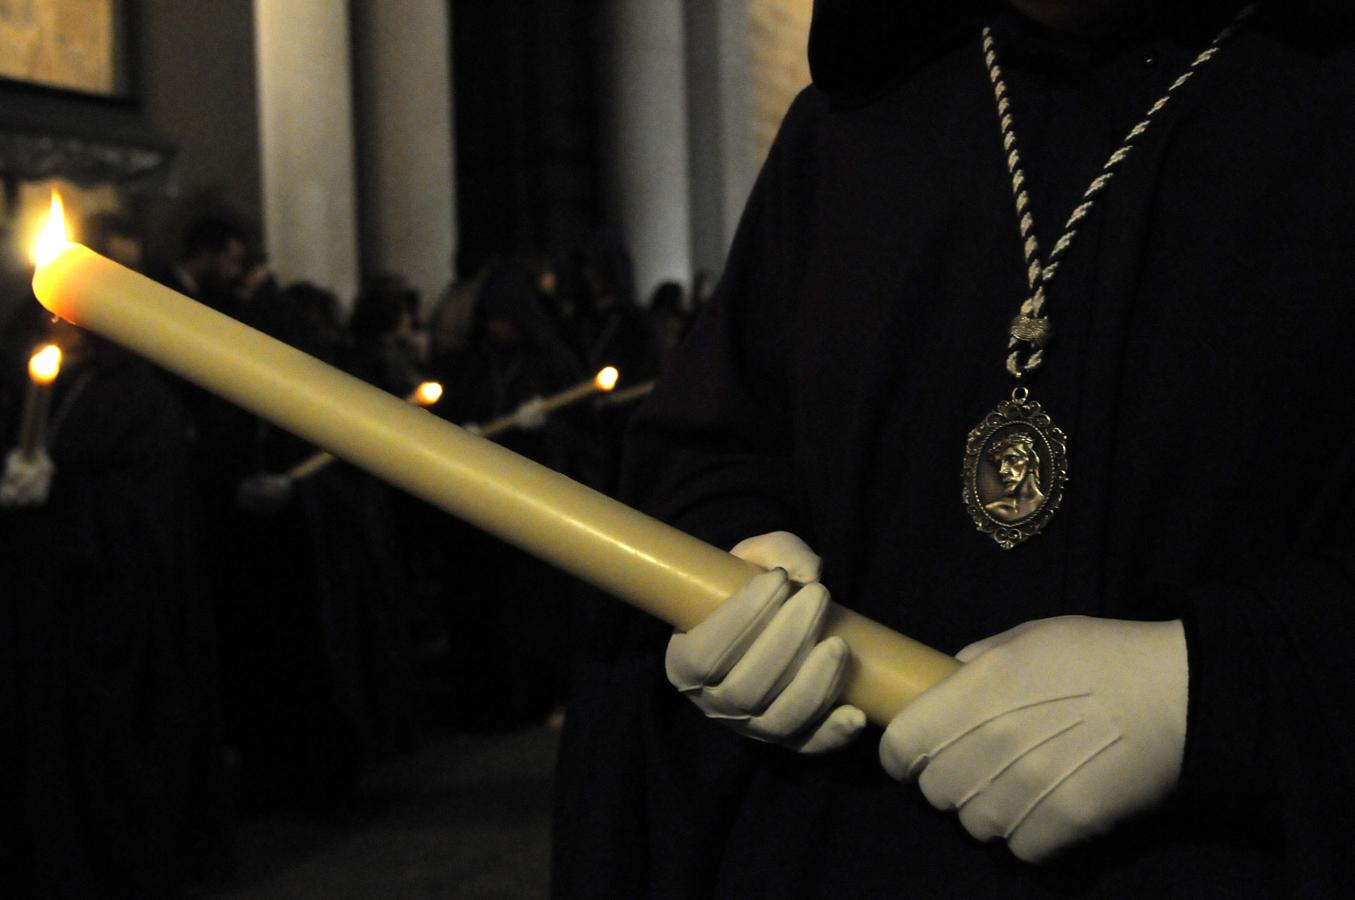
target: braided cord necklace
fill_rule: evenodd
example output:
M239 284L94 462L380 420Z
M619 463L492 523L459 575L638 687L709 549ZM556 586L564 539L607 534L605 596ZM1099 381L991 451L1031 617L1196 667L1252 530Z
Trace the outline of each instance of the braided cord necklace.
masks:
M1169 101L1212 58L1258 8L1253 4L1243 9L1188 66L1129 132L1085 190L1049 254L1042 259L1007 92L991 27L982 29L982 48L995 99L1002 144L1008 166L1026 267L1028 295L1010 326L1006 370L1017 382L1010 400L1000 402L968 435L963 475L965 504L979 531L990 535L1001 548L1010 549L1041 532L1061 502L1068 471L1067 438L1021 382L1042 367L1053 328L1045 311L1048 289L1086 218L1138 141Z

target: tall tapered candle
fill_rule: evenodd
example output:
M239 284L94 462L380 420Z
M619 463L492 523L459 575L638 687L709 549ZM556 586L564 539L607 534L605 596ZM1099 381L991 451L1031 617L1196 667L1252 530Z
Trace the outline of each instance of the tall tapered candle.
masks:
M619 370L612 366L607 366L600 370L594 378L542 399L534 404L536 414L545 415L578 402L599 392L611 392L619 380ZM476 433L484 437L492 437L522 425L523 407L520 407L512 413L496 418L485 424L475 426Z
M295 480L311 477L336 462L336 456L326 451L320 451L310 456L287 471L287 476ZM435 382L423 382L406 397L407 402L426 407L436 404L443 394L442 384Z
M487 531L683 630L693 627L750 577L752 567L728 554L373 387L62 238L39 258L34 281L35 296L51 311L114 340L183 377ZM843 697L883 725L909 701L955 669L957 661L838 605L830 613L827 630L844 637L854 656Z
M46 344L36 350L28 362L29 380L23 408L18 445L21 455L30 460L36 458L46 439L46 427L50 409L52 385L59 373L62 355L59 347L54 344Z
M652 392L655 386L655 381L648 381L609 394L599 400L597 405L604 405L608 406L621 405L642 399Z

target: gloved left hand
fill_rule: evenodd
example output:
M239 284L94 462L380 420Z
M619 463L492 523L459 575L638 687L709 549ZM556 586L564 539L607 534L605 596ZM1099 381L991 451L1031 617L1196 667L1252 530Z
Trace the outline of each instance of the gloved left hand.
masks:
M1135 622L1072 616L1030 622L965 648L957 657L966 665L905 708L888 726L880 746L881 763L895 779L916 779L927 800L940 810L958 810L961 825L978 840L1005 839L1016 857L1037 863L1162 801L1179 780L1185 738L1188 682L1186 646L1181 622Z
M786 746L805 754L825 753L850 743L867 723L862 710L838 701L851 652L841 637L820 638L829 604L828 590L818 583L821 560L800 538L788 532L775 532L747 539L733 548L731 554L772 570L755 576L688 633L675 633L664 656L668 680L707 716L746 736Z
M514 412L514 416L517 426L524 430L535 430L544 426L549 414L545 411L543 398L539 396L533 396L520 404Z
M34 456L27 456L18 448L14 448L6 455L3 474L0 478L0 507L8 508L41 506L46 502L55 470L54 464L44 448L39 448Z
M293 490L293 479L284 474L261 473L247 477L238 484L236 491L236 503L238 508L244 511L260 515L273 515L285 507L290 500Z

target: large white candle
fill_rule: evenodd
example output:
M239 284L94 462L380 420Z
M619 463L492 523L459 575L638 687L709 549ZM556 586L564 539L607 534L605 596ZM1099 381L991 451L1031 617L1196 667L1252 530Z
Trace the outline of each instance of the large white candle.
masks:
M335 456L327 451L318 451L289 469L286 475L294 480L309 478L336 462ZM423 382L407 397L405 401L426 407L436 404L443 394L443 388L439 382Z
M33 285L36 296L49 311L106 336L189 380L421 498L683 630L693 627L750 577L753 568L734 557L348 375L65 239L39 258ZM886 724L900 708L955 669L957 661L840 606L834 606L827 629L846 638L854 661L843 695L878 724Z

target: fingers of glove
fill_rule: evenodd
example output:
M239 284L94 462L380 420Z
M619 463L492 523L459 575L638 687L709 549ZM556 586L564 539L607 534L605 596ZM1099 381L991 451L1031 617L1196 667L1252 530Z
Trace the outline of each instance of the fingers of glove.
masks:
M1070 779L1030 812L1020 824L1008 833L1008 847L1015 856L1029 863L1042 863L1063 850L1092 836L1099 831L1093 811L1096 806L1094 798L1079 798L1076 783Z
M790 532L778 531L746 539L735 546L731 551L733 555L766 569L777 568L785 569L792 580L803 584L820 580L821 560L804 541Z
M839 637L831 637L813 647L803 664L763 713L746 722L746 730L750 733L768 740L783 741L809 728L825 716L836 701L841 689L850 655L846 643Z
M702 622L686 633L675 634L670 640L665 657L665 666L669 681L680 690L687 691L720 682L774 616L790 593L791 588L785 571L774 570L756 576L732 595Z
M812 755L824 753L843 747L852 741L865 727L867 720L864 712L856 707L848 705L840 705L835 708L806 736L789 744L803 754Z
M970 686L980 681L970 667L964 666L925 692L902 710L888 725L881 740L879 751L881 764L893 778L902 781L916 779L937 752L968 727L965 723L972 707L975 688Z
M705 689L705 707L727 715L763 713L793 679L799 676L818 639L828 605L828 593L822 585L813 583L802 588L785 601L717 686ZM812 671L803 671L806 676L818 674Z
M919 787L932 805L941 810L961 809L1006 779L1010 782L1017 767L1027 764L1030 754L1079 725L1080 721L1075 710L1044 704L980 720L940 745L932 748L925 767L917 777Z
M978 839L1006 838L1013 847L1040 859L1057 849L1090 835L1098 802L1084 793L1085 782L1075 776L1115 738L1093 725L1074 719L1060 728L1057 721L1047 720L1032 732L1024 752L998 757L997 773L978 787L960 805L960 822ZM1041 730L1056 729L1042 740Z
M1075 777L1058 776L1049 780L1040 791L1029 794L1026 790L996 791L985 795L961 810L960 819L965 828L977 836L977 817L987 815L996 822L996 835L1006 838L1011 853L1030 863L1043 862L1068 847L1081 842L1102 830L1097 811L1100 805L1097 797L1083 790L1085 782Z

